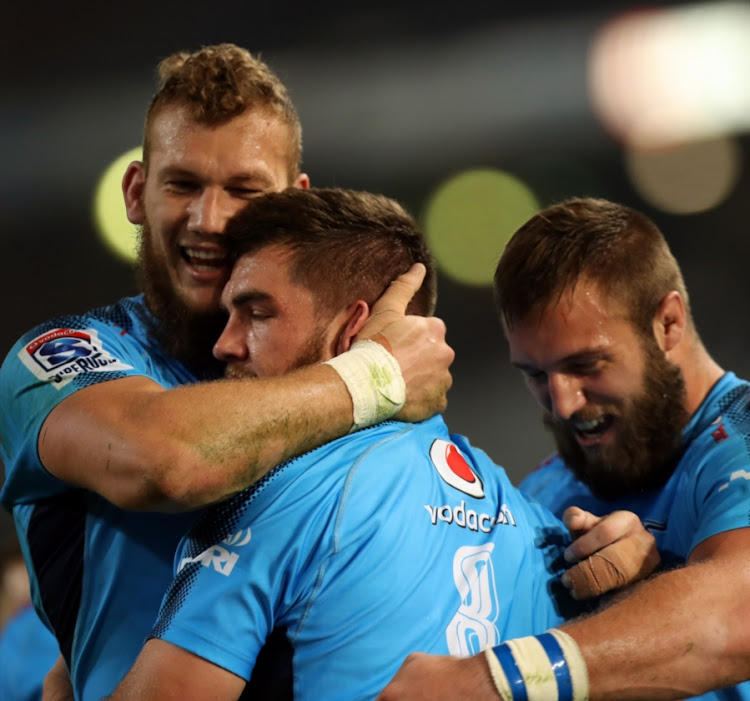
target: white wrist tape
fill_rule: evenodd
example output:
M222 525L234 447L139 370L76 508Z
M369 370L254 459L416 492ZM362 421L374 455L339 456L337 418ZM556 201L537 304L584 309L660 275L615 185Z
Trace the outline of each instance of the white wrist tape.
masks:
M587 701L589 693L589 682L586 664L577 644L572 637L558 629L552 629L541 635L509 640L494 648L487 648L485 653L496 689L503 701Z
M392 354L379 343L369 340L354 343L350 350L325 362L338 372L347 387L353 401L353 425L351 432L380 422L392 416L402 408L406 397L406 386L398 363Z

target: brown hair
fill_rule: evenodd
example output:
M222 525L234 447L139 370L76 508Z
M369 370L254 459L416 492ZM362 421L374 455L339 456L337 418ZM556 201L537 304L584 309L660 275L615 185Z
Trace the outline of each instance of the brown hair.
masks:
M187 107L193 120L202 125L220 125L251 109L260 108L268 110L282 120L289 128L289 148L288 161L290 182L299 175L301 162L301 127L298 115L285 86L266 64L246 50L232 43L204 47L194 53L178 52L162 60L158 66L159 86L147 109L143 143L143 159L147 168L150 149L150 131L155 118L165 107L177 105Z
M291 275L293 281L312 290L324 311L333 312L361 298L372 306L394 278L419 261L427 267L425 280L408 307L407 312L426 316L433 313L436 299L436 269L423 235L412 216L398 203L382 195L341 189L310 189L290 188L280 193L268 193L251 201L227 226L226 233L233 255L237 257L277 243L289 249L292 258Z
M690 319L689 300L680 269L662 234L655 224L644 215L628 207L600 199L580 198L567 200L538 212L514 234L502 255L496 269L494 283L495 304L500 318L509 327L533 313L541 314L567 291L572 290L580 278L593 282L604 292L621 301L630 320L641 333L652 334L652 322L660 302L669 291L676 290L682 295Z

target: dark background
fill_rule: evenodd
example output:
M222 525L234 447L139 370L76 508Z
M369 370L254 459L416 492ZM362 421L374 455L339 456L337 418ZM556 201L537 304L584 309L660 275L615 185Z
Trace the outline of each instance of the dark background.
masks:
M304 128L304 168L317 186L342 186L384 192L420 215L426 196L451 173L469 167L494 167L515 173L533 184L543 204L571 195L596 195L618 200L647 212L662 227L684 269L699 328L719 363L743 376L750 375L744 301L748 298L748 175L745 171L727 200L710 212L685 217L657 212L632 189L624 170L622 148L599 126L586 97L585 73L589 41L600 23L633 3L601 2L479 2L441 3L414 1L276 3L164 2L112 4L88 1L64 3L27 3L6 8L0 54L2 68L0 293L3 304L0 350L4 355L21 332L57 313L82 311L134 292L131 267L113 258L96 239L90 213L92 188L109 160L140 143L144 109L154 89L156 62L174 51L231 40L261 55L288 85ZM457 354L447 419L451 427L482 447L517 480L549 451L552 445L538 422L538 411L507 361L507 351L494 316L489 288L468 287L442 277L438 308ZM741 133L738 138L743 162L747 160L749 141Z

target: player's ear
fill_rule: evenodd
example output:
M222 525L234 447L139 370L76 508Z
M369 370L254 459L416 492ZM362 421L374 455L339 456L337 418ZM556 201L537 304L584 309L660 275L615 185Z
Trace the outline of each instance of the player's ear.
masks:
M338 355L349 350L355 337L370 316L369 304L362 300L358 300L347 308L345 323L338 337L336 348L336 354Z
M305 190L310 189L311 185L309 176L305 173L300 173L295 181L294 186Z
M129 164L123 177L122 186L128 220L135 225L143 224L145 220L145 214L143 206L143 192L145 184L145 167L142 161L134 161Z
M654 319L654 331L657 342L664 352L669 352L679 344L685 333L687 321L687 315L681 295L676 291L671 291L661 300Z

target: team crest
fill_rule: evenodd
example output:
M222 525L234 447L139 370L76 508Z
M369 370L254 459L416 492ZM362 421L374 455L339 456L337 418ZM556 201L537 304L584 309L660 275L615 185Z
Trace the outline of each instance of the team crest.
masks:
M103 349L95 329L66 329L60 328L48 332L34 339L18 352L18 356L21 361L38 379L47 382L60 389L80 373L125 370L132 369L132 366L123 363Z
M470 496L477 498L483 498L484 494L482 481L472 469L457 447L450 442L440 439L436 439L430 449L430 457L433 464L444 481L452 487Z

